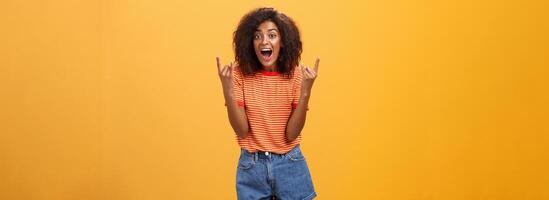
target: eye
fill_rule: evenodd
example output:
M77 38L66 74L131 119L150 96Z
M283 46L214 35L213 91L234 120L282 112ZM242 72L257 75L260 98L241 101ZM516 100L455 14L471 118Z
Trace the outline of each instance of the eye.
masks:
M262 39L261 38L261 36L259 34L255 34L254 36L254 40Z
M273 33L270 33L269 36L269 38L273 39L276 38L277 35Z

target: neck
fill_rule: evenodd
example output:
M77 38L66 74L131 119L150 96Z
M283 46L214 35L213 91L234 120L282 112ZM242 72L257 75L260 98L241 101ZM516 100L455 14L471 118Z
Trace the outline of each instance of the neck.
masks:
M263 66L263 69L266 71L271 72L275 72L276 70L276 66Z

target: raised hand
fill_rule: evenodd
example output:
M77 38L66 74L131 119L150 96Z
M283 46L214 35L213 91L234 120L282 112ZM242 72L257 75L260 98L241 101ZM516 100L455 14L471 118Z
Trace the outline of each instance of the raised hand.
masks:
M232 62L228 65L225 65L222 69L220 58L216 56L217 67L219 76L222 83L225 102L225 106L227 106L227 110L230 124L236 134L240 138L246 138L249 133L249 127L247 118L245 108L239 106L235 98L236 98L233 91L233 68L237 66L237 64Z
M310 68L301 64L302 78L302 91L309 92L311 91L314 81L318 75L318 68L320 60L321 59L317 57L315 64L313 69Z
M232 61L229 65L225 65L222 69L221 64L221 62L219 57L216 57L218 73L219 76L221 81L224 93L229 93L233 91L233 76L232 71L234 63Z

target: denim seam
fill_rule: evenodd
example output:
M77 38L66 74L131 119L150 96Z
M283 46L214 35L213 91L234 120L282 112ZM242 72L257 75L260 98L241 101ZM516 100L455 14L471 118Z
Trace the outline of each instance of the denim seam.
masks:
M314 190L311 194L301 200L305 200L314 199L312 198L316 197L316 193Z

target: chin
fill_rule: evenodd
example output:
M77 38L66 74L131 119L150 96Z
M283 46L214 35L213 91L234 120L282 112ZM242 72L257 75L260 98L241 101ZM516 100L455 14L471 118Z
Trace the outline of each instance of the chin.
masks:
M263 67L268 67L275 66L276 64L276 62L268 62L262 61L259 57L258 59L260 63Z

